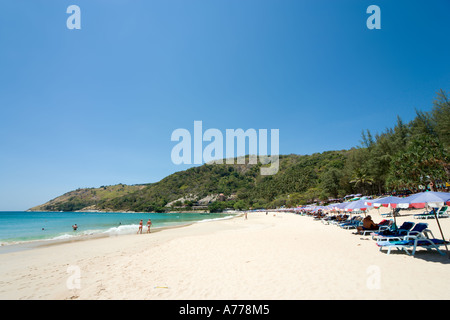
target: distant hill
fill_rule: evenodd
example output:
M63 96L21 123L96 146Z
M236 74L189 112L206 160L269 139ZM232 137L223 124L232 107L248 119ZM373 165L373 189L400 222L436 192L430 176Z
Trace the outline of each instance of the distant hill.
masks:
M303 193L318 185L320 175L328 168L343 168L347 151L331 151L320 154L306 155L290 155L280 156L280 169L278 173L272 176L260 176L260 170L261 164L207 164L171 174L157 183L130 186L122 184L97 188L80 189L69 192L46 203L29 209L33 211L87 211L91 210L108 211L124 211L147 212L174 210L190 210L209 206L213 203L218 201L223 203L223 207L234 207L238 201L244 207L258 207L276 205L278 199L285 199L290 195ZM312 194L313 198L320 195Z
M121 184L110 186L102 186L99 188L82 188L68 192L60 196L41 205L36 206L28 210L31 211L76 211L85 209L87 210L91 209L96 210L96 204L105 201L128 194L135 192L146 187L143 185L132 185L132 186Z
M113 186L75 190L29 210L64 211L89 210L151 212L155 211L208 209L212 211L220 211L226 208L242 209L251 208L272 208L282 206L294 206L321 200L325 202L353 193L372 194L415 192L428 188L450 192L450 99L444 90L439 90L429 112L416 111L416 117L408 123L404 123L398 116L396 126L374 135L368 130L362 132L361 145L349 150L331 151L309 155L281 155L278 173L270 176L260 176L261 164L207 164L171 174L157 183L129 186L121 184ZM324 128L332 133L333 127Z

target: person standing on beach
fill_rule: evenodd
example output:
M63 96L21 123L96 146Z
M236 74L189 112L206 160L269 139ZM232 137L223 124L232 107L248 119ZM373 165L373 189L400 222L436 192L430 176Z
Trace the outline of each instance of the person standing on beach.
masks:
M143 222L142 218L139 223L139 228L137 234L140 234L138 233L142 234Z
M148 219L147 225L148 229L147 228L147 233L150 233L150 228L152 224L151 219Z

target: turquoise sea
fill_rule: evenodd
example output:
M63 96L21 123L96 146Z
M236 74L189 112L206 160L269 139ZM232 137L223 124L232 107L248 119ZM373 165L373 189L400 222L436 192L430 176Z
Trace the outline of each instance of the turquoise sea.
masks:
M147 231L146 223L149 218L152 222L152 229L170 226L174 226L214 219L226 219L233 216L230 214L223 214L175 213L110 213L88 212L0 212L0 246L28 242L33 242L39 240L55 240L72 239L76 237L91 235L100 235L111 236L136 233L138 230L139 221L143 219L143 234ZM71 226L77 224L78 228L75 232Z

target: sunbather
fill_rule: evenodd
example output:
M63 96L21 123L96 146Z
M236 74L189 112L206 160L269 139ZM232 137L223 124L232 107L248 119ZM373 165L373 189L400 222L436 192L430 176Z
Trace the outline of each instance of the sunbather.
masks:
M357 231L356 234L362 234L362 231L369 230L378 230L378 228L379 228L377 224L376 225L369 214L368 216L363 219L363 225L357 227Z

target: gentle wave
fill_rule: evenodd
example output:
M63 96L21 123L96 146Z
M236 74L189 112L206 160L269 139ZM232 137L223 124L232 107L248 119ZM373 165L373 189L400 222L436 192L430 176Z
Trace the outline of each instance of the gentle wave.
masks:
M106 230L102 231L102 233L107 234L111 236L118 235L122 235L136 233L139 227L140 226L136 224L134 225L122 225L117 227L113 227ZM145 228L146 231L146 226L142 227Z
M206 219L197 221L196 223L200 223L214 221L223 220L227 220L232 218L235 216L225 216L227 217L216 218Z
M31 239L15 239L10 241L4 240L0 242L0 246L41 242L56 241L73 240L80 237L86 236L99 235L114 236L134 234L138 231L139 225L137 224L126 224L104 229L94 229L82 231L79 230L68 233L64 233L57 235L51 235L47 238ZM213 218L205 218L200 220L188 221L189 220L181 221L168 221L160 223L156 226L152 226L152 230L173 226L179 226L194 223L201 223L222 220L232 219L236 215L230 215L228 216ZM147 227L144 222L143 228L143 232L147 232ZM179 218L179 214L175 217Z

